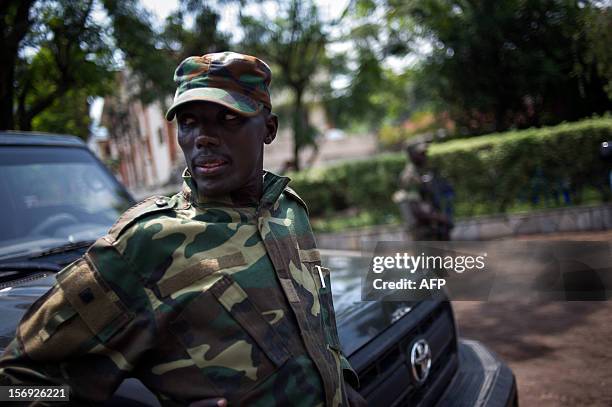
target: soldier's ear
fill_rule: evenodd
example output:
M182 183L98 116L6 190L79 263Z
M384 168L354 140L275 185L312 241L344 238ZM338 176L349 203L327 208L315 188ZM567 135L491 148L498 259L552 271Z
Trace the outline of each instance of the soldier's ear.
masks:
M277 133L278 125L278 117L273 113L268 113L265 119L266 123L266 134L264 138L264 144L270 144L275 138Z

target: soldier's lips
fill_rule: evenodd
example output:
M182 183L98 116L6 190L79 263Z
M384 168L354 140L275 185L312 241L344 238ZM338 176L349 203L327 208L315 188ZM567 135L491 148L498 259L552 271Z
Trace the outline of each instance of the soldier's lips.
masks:
M218 175L224 172L229 166L229 162L224 159L211 159L207 160L201 161L194 164L194 169L197 174L200 174L205 176Z

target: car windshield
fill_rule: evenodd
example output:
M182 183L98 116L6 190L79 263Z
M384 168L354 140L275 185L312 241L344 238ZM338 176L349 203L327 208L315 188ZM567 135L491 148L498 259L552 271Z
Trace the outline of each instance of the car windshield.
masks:
M109 229L121 213L131 205L131 199L114 179L86 149L66 147L18 146L3 146L0 150L0 193L3 198L0 203L0 259L22 256L71 243L98 239Z

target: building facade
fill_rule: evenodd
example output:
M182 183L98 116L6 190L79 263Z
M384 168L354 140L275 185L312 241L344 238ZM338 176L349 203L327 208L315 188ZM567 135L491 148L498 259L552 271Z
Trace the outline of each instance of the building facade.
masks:
M116 94L105 98L101 118L101 125L107 129L107 136L98 142L98 149L100 157L115 173L127 188L133 191L158 189L177 180L181 173L177 174L184 165L184 160L176 139L176 130L174 122L167 122L164 117L164 108L160 102L154 102L146 106L131 94L130 89L134 89L133 79L125 72L120 72L117 78L118 88Z

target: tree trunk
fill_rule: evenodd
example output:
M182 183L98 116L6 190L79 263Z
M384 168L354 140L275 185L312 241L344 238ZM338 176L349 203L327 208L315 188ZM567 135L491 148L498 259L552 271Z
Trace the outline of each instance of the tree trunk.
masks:
M497 132L501 132L506 130L505 119L506 110L505 106L501 103L500 103L496 106L495 111L495 127L494 131Z
M294 88L295 96L293 114L293 132L294 144L293 155L294 167L295 171L300 171L300 162L299 153L302 147L304 136L304 127L302 121L303 116L302 113L303 105L302 107L303 89L301 88L298 87Z
M0 42L2 42L0 49L0 130L13 129L15 124L13 111L14 95L15 69L18 53L19 45L29 30L32 23L29 16L30 10L36 0L4 0L0 2Z
M0 55L0 130L14 129L13 112L14 82L15 60L8 55L8 53L3 51Z

